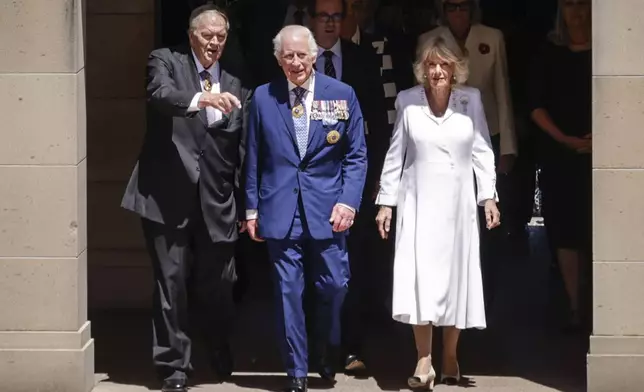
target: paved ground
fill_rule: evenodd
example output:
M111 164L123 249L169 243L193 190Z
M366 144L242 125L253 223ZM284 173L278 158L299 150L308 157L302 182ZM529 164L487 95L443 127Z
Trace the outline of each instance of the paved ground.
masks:
M560 299L560 285L551 272L548 259L544 253L542 228L532 227L531 232L531 257L516 254L504 258L497 302L486 331L465 331L460 345L461 369L467 378L460 387L436 386L435 391L458 390L475 387L476 392L544 392L549 391L578 392L585 391L585 377L587 338L566 336L559 332L557 303ZM93 333L96 340L96 352L97 392L137 392L158 389L150 363L150 322L147 314L135 313L105 313L92 315ZM224 391L278 391L282 386L284 381L272 333L272 321L270 299L262 298L267 292L260 292L240 309L240 320L235 339L237 373L229 383L216 385L209 383L210 374L200 351L195 353L195 374L193 391L213 392ZM415 357L412 336L406 326L390 322L377 323L367 332L368 340L366 357L372 373L369 378L360 380L340 375L333 391L394 391L407 390L405 380L413 372ZM313 378L309 389L324 390L331 388Z

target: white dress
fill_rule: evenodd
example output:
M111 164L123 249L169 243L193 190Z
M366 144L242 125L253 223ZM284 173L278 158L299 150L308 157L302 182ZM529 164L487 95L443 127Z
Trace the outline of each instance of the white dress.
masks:
M479 237L477 204L482 205L486 199L497 199L494 157L480 93L476 88L460 86L453 88L447 110L442 118L435 117L429 108L423 86L417 86L399 93L396 102L397 117L390 146L383 167L380 191L375 204L397 207L397 212L392 317L399 322L417 325L455 326L460 329L486 327L479 250Z

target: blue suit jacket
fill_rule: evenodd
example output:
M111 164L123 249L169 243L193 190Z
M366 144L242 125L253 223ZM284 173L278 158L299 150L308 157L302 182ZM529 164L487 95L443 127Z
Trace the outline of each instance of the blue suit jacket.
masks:
M315 73L314 100L346 100L350 117L333 125L324 125L322 121L310 119L309 142L305 158L300 159L289 100L288 84L285 78L258 87L251 102L249 116L246 162L246 209L258 210L260 236L269 239L284 239L288 235L298 203L298 197L302 198L305 218L312 239L333 239L332 225L329 221L335 203L343 203L358 210L361 200L366 175L367 163L363 116L354 91L350 86L319 73ZM327 142L327 135L334 130L341 135L336 143Z

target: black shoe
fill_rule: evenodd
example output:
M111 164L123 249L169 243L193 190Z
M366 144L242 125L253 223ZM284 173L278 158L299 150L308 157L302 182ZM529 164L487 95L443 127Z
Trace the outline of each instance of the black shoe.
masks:
M349 354L345 359L345 366L344 368L346 372L350 372L352 373L366 371L366 367L364 362L359 356L354 354Z
M233 370L233 359L231 351L228 345L223 348L215 351L210 354L212 368L216 376L221 380L229 378L232 374Z
M336 374L336 364L339 360L339 352L338 348L331 346L327 346L323 348L322 353L318 367L318 373L323 380L330 381L334 381Z
M187 392L187 385L186 380L180 379L170 379L168 380L164 380L163 385L161 391L164 392Z
M307 378L303 377L304 378L290 377L286 387L283 392L307 392L308 388L308 383Z

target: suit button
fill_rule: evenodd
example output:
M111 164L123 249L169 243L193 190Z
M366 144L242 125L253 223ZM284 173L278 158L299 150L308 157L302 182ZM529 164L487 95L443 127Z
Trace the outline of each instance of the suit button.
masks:
M202 149L199 154L200 156L204 156L204 152Z
M298 193L298 189L296 188L294 188L293 191L294 194L297 194Z

